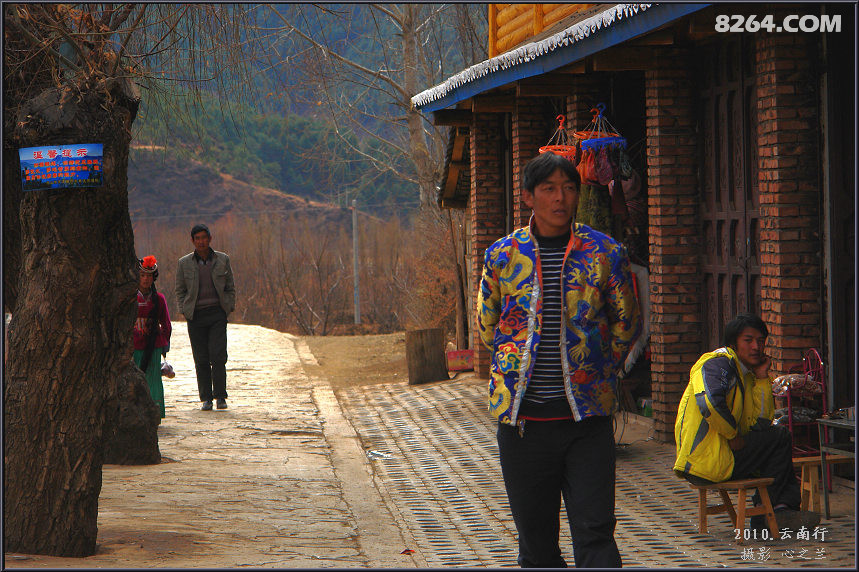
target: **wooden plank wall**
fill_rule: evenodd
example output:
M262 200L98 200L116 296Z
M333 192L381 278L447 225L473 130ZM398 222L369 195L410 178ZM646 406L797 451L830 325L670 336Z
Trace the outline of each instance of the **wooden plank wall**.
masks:
M589 9L596 4L488 4L489 57L493 57L514 47L537 35L546 29L575 13Z

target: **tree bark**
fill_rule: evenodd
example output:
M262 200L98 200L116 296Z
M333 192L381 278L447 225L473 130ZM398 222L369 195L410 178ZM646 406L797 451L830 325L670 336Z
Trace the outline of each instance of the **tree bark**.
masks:
M109 464L135 465L158 464L162 458L158 444L157 429L160 422L160 412L151 397L145 376L130 359L124 370L117 378L116 398L107 402L105 408L107 413L105 422L104 439L104 463ZM160 354L156 352L152 359L160 359Z
M137 263L128 208L126 171L131 128L140 100L132 83L122 80L104 81L75 93L50 89L24 103L12 129L7 128L4 152L22 147L84 143L104 144L103 187L80 189L57 189L22 193L18 211L20 224L20 270L10 329L5 392L5 547L8 551L69 556L88 556L95 552L107 405L117 400L117 380L127 367L133 351L131 331L136 312Z
M468 331L465 295L465 288L463 280L463 275L462 266L457 260L456 265L456 288L455 292L456 298L456 325L455 329L456 337L456 345L458 350L468 349L468 341L467 337Z
M444 334L441 328L427 329L406 331L405 337L407 366L408 370L409 385L449 379L444 348Z
M4 138L3 155L3 235L2 239L3 253L3 297L4 311L11 312L15 306L18 296L18 281L21 262L21 251L19 209L23 194L19 169L20 164L16 148L7 147L10 138Z
M403 82L408 95L405 99L402 106L406 111L410 146L411 158L415 167L419 184L421 207L437 209L436 202L436 181L439 175L434 168L438 165L438 161L433 161L427 144L423 118L417 109L413 108L409 99L411 95L417 93L419 75L417 65L417 52L418 46L415 13L418 8L411 4L404 4L403 8L402 37L403 53Z
M461 225L455 224L452 213L448 209L446 213L449 226L449 240L447 241L450 246L451 257L454 267L456 278L455 290L456 302L455 308L456 312L455 323L456 345L458 350L468 349L468 318L465 289L467 284L464 273L464 267L465 253L462 247L465 238Z

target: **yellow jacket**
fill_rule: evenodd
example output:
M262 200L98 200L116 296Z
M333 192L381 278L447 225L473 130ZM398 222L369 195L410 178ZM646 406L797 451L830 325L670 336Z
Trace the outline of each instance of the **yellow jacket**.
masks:
M681 399L675 424L676 461L674 467L675 473L681 477L683 472L716 482L730 479L734 466L734 458L728 440L771 425L774 414L774 404L771 387L772 379L756 379L755 374L741 363L732 348L721 348L702 355L691 369L689 383Z

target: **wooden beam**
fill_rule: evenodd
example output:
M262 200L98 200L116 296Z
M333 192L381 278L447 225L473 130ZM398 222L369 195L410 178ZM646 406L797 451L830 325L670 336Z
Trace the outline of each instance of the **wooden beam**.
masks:
M450 161L448 168L448 176L445 182L443 193L443 197L451 197L455 191L461 171L469 165L461 161Z
M650 69L654 66L655 50L645 47L632 49L625 46L623 49L613 49L602 52L593 56L593 71L622 71L645 70Z
M515 109L515 95L494 95L478 96L472 97L472 113L500 113L513 112Z
M586 74L592 71L592 67L590 64L590 57L567 65L554 71L554 73L563 74Z
M571 94L575 86L576 78L568 74L546 74L531 78L524 79L517 82L517 97L541 97L564 96Z
M627 46L656 46L673 45L675 42L675 32L673 28L666 28L668 29L658 30L628 43Z
M533 35L536 35L543 31L544 27L544 12L543 5L539 3L533 5L533 24L532 22Z
M715 15L713 9L707 9L692 15L688 21L688 26L687 30L688 38L694 41L718 35L725 35L715 31ZM738 5L732 8L732 13L739 14L744 13Z
M455 109L452 110L446 109L433 112L433 124L437 126L470 126L472 122L472 112L467 110Z
M440 207L445 208L464 209L468 207L468 199L460 199L442 198L440 202Z
M458 128L454 138L454 140L451 158L452 162L458 162L462 160L463 156L463 152L468 138L465 133L461 133Z

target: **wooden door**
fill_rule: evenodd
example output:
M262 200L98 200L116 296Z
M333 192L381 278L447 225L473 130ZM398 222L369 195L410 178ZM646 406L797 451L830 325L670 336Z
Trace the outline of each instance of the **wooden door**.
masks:
M700 63L698 80L700 144L700 212L702 243L702 280L705 326L703 351L721 346L724 324L739 312L753 312L759 315L761 305L759 247L759 195L757 181L756 113L753 38L744 36L721 38L719 42L702 47L697 59Z

